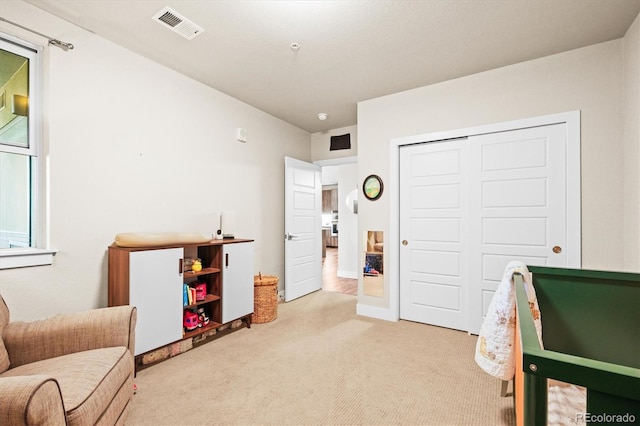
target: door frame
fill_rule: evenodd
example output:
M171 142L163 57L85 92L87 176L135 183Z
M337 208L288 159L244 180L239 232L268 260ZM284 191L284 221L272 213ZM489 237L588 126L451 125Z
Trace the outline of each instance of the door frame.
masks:
M581 138L580 125L580 110L567 112L459 129L391 139L389 151L390 166L388 194L390 200L389 223L389 260L387 268L389 280L389 310L378 309L369 313L378 318L397 322L400 318L400 278L400 243L399 239L400 217L399 187L400 177L400 148L407 145L467 137L474 135L486 134L555 124L565 124L567 135L566 193L567 197L567 262L569 267L577 268L581 267L581 185L580 142Z

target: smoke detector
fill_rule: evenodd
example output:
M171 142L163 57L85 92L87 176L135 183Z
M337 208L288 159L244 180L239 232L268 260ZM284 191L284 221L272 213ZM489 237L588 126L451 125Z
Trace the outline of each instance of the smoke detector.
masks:
M188 40L192 39L204 31L205 30L168 7L165 7L154 15L152 19L161 24L168 27L173 31L179 34Z

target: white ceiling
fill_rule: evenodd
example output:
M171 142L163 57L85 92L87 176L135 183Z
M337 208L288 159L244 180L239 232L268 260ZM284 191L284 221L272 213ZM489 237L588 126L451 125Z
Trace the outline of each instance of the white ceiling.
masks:
M374 0L344 1L118 0L25 0L36 6L153 60L310 132L316 132L357 124L356 107L357 102L622 37L640 12L640 0ZM152 20L153 16L166 5L205 30L190 41ZM330 114L326 121L317 120L320 111ZM302 47L296 52L289 48L294 41Z

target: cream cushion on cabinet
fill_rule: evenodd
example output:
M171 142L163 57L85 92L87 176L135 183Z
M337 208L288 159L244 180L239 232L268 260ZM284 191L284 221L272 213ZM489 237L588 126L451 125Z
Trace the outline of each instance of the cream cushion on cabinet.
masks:
M211 239L197 233L118 233L115 238L115 245L122 247L130 247L132 248L141 247L168 246L182 244L201 244L211 241Z

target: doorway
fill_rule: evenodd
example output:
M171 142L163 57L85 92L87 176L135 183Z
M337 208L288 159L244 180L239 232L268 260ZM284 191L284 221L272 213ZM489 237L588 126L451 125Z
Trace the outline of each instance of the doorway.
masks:
M358 270L357 233L358 226L357 217L357 209L353 210L353 202L347 203L357 191L357 167L356 158L349 158L332 160L321 165L321 176L323 193L322 212L323 257L322 264L322 289L326 291L338 292L356 296L358 291Z
M358 279L348 278L338 276L338 247L327 247L325 257L323 258L322 279L322 290L326 291L342 293L357 296L358 284Z

